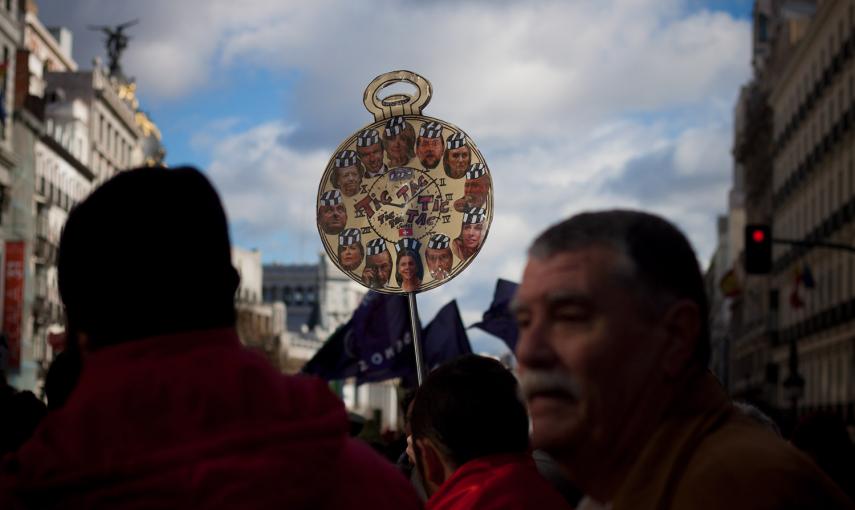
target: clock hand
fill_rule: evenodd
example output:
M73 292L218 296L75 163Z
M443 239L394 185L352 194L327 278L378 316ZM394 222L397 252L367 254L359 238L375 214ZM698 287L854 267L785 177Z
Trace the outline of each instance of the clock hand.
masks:
M415 199L423 196L420 191L423 191L428 188L431 184L435 183L435 179L432 181L416 194L405 202L404 203L401 207L405 206Z

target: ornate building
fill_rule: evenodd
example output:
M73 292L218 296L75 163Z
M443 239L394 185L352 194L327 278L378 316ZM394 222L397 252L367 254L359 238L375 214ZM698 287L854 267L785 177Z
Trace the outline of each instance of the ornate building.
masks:
M8 138L14 145L13 163L7 183L0 168L0 190L6 192L9 211L7 216L8 228L1 231L6 250L11 247L20 253L23 270L20 275L4 270L5 302L19 305L3 307L3 331L11 343L21 346L20 362L11 368L11 378L18 387L36 388L55 351L63 347L64 322L56 278L56 254L61 230L71 208L89 194L93 188L122 169L162 162L164 153L158 129L140 109L135 95L136 85L121 75L110 74L96 58L92 70L80 70L72 57L72 34L64 28L46 28L38 18L38 9L35 0L5 3L12 8L0 14L0 33L4 27L4 16L12 17L19 28L14 56L6 66L7 99L14 107L12 111L14 134ZM3 162L3 141L0 141L0 167ZM4 264L13 258L4 253Z
M746 275L743 270L741 229L746 223L771 224L774 240L855 244L855 154L852 150L855 111L855 5L851 2L756 0L754 7L754 77L741 91L734 118L734 183L727 229L728 256L715 259L729 265L739 285L732 298L725 299L720 289L713 293L714 319L727 319L726 379L735 397L753 401L786 423L803 413L819 409L836 411L852 424L855 418L855 256L844 251L776 242L773 246L773 272L769 275Z
M818 2L816 12L794 51L769 91L769 104L774 113L770 150L772 166L771 188L774 238L838 243L855 246L855 104L855 2ZM781 377L772 396L775 403L784 407L796 396L801 396L798 404L800 411L822 409L837 411L851 423L855 421L855 254L826 248L782 245L775 245L773 252L774 267L770 282L780 295L777 342L773 343L770 355L772 364L781 368L779 373L791 372L794 361L804 380L804 394L790 394Z
M332 262L325 253L320 253L318 264L269 264L264 266L263 281L263 298L266 303L282 303L287 309L286 331L282 340L282 369L288 373L296 373L317 351L334 331L349 320L367 290L343 274ZM358 385L353 381L345 381L335 386L348 409L370 419L377 430L396 429L401 426L398 405L398 391L396 381Z

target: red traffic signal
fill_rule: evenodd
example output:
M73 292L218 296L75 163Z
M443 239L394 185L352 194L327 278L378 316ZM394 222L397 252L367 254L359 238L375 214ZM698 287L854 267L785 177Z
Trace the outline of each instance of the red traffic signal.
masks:
M744 260L746 273L753 274L766 274L770 272L772 268L772 251L771 247L772 241L770 226L761 224L755 224L745 226L745 237Z

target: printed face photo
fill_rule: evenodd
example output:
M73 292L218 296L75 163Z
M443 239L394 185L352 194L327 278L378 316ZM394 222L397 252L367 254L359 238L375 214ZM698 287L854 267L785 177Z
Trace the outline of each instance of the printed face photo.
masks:
M396 266L396 280L403 290L409 292L413 292L417 291L421 283L423 275L423 268L418 253L411 250L405 250L398 254Z
M341 191L344 196L350 197L358 193L361 180L360 169L356 166L349 166L335 169L337 186Z
M430 273L435 280L440 280L444 279L450 274L453 261L452 253L450 248L435 249L427 248L425 252L425 259Z
M403 166L408 163L414 154L413 149L413 145L415 138L413 127L408 125L402 133L389 137L384 137L384 146L391 166Z
M483 238L484 223L477 223L475 224L464 224L462 228L461 239L464 247L468 250L473 250L478 248Z
M483 207L487 200L489 189L489 177L485 175L476 179L467 179L464 184L464 194L463 198L456 200L453 207L459 212L463 212L475 208Z
M359 242L345 246L339 246L338 252L340 264L347 270L352 270L357 268L362 263L363 253L363 247Z
M467 145L456 149L449 149L445 151L444 162L444 168L445 172L449 177L457 179L463 177L470 166L471 162L471 150Z
M376 173L380 171L383 165L383 149L381 143L377 143L366 147L357 147L356 150L362 163L368 173Z
M392 259L391 255L388 251L384 251L375 255L368 256L363 274L363 282L373 288L379 288L388 285L391 276L392 268Z
M400 257L398 270L404 282L413 281L417 278L417 265L416 258L410 254Z
M346 208L342 203L334 206L320 206L318 212L318 220L324 233L329 234L339 234L345 227L348 218Z
M432 138L422 137L418 137L416 147L416 155L423 166L427 169L432 169L437 167L442 158L444 150L444 142L441 137Z

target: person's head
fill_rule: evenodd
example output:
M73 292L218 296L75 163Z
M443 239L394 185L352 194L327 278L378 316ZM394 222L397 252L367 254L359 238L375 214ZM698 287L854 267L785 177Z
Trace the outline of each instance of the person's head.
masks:
M444 151L444 144L442 136L442 125L435 121L429 121L422 124L419 131L419 135L416 141L416 154L420 162L425 169L432 169L437 167L442 158Z
M458 468L471 460L498 454L525 454L529 446L529 426L527 413L521 398L517 381L511 372L496 360L475 355L465 355L440 366L430 373L416 394L410 419L410 424L417 463L429 493L433 492Z
M443 158L443 165L446 175L452 178L458 179L464 176L464 175L469 168L471 163L471 149L467 143L466 136L460 132L450 135L446 142L446 148Z
M413 238L403 238L396 245L397 252L396 263L396 280L399 285L403 285L406 282L421 282L423 278L423 268L419 254L421 243L417 240Z
M134 339L193 330L233 326L235 322L234 295L240 279L231 262L231 247L226 216L218 195L204 175L194 168L141 168L122 172L100 186L70 212L61 236L58 255L58 284L69 327L85 338L86 348L90 350Z
M385 240L381 238L370 240L367 245L366 267L371 269L375 272L376 286L381 287L388 284L391 276L392 268L392 257L386 246Z
M334 235L339 234L344 228L348 218L346 208L342 201L342 197L341 192L337 189L333 189L322 194L318 211L318 221L324 233Z
M359 229L353 228L349 228L342 231L339 235L338 256L339 262L345 270L353 270L359 267L363 261L364 249L361 243L361 235Z
M430 239L427 247L425 251L425 258L429 272L435 280L440 280L444 279L449 275L451 271L453 260L452 252L450 246L451 241L449 237L443 234L433 234Z
M462 243L464 248L469 251L476 250L480 245L483 240L484 225L486 220L486 215L485 210L481 208L472 209L464 213L461 228L461 233L459 238Z
M351 197L359 192L361 182L364 172L362 165L359 160L356 151L345 150L338 153L334 160L334 170L330 177L330 181L333 187L339 189L344 196Z
M413 127L401 116L391 117L386 124L384 129L382 142L391 166L402 166L407 164L415 155L413 144L415 140L415 132Z
M636 211L617 210L579 214L550 227L534 241L519 289L512 305L520 331L516 352L522 382L532 417L534 446L549 451L576 477L583 468L595 474L597 466L626 458L656 427L682 384L707 367L709 356L709 338L704 283L693 248L679 229L660 217Z
M490 186L490 178L485 165L479 163L472 165L466 173L466 179L464 183L464 197L455 201L454 206L455 210L461 212L476 208L482 208L486 204Z
M356 151L367 173L376 173L380 171L383 165L383 149L378 132L374 129L366 129L359 133L356 140Z

